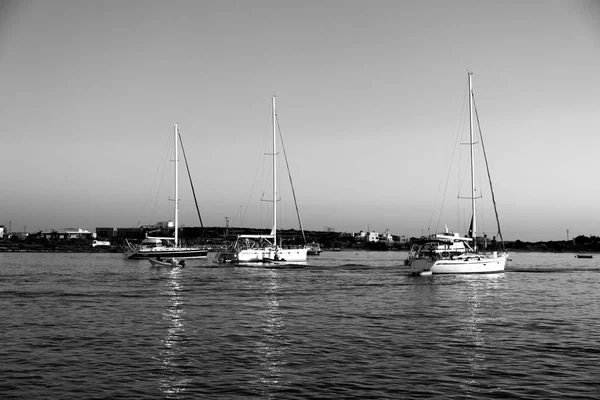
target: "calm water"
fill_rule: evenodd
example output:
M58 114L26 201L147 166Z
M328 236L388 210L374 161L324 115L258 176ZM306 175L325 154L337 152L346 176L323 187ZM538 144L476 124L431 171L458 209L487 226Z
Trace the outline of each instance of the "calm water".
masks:
M148 262L123 260L116 254L56 254L0 253L0 398L114 399L123 398L273 398L291 399L440 398L600 398L600 254L591 259L577 259L571 254L514 253L503 275L408 277L402 263L405 252L324 252L303 267L281 268L216 267L209 260L200 266L176 270L150 268Z

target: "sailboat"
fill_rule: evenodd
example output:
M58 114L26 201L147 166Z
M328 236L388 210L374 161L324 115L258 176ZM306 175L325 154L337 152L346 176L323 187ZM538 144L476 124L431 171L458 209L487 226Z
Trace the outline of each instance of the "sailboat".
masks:
M174 204L174 237L157 237L147 236L143 241L139 248L133 249L127 257L131 259L149 259L154 266L182 266L186 263L181 261L187 259L193 259L206 258L208 253L205 249L194 247L181 247L179 239L179 208L178 185L178 137L179 133L177 123L174 126L174 173L175 177L174 182L174 199L172 199Z
M217 256L219 261L223 262L254 263L282 263L286 264L303 263L307 261L307 255L308 249L306 245L302 246L283 246L278 242L277 227L277 151L276 136L277 138L276 107L275 98L273 95L272 100L273 146L273 164L272 189L273 193L272 202L272 215L273 223L270 234L266 235L238 235L236 242L234 243L232 252L228 255L224 253Z
M475 161L474 152L473 113L474 103L472 85L472 72L468 71L469 100L469 131L471 192L470 196L472 217L468 235L462 237L457 233L446 232L439 234L434 234L417 242L410 251L405 264L409 266L413 274L418 275L447 274L498 273L504 271L508 253L504 248L500 252L496 247L495 238L490 252L487 251L487 237L477 240L476 196L475 187ZM502 238L495 201L494 206L498 228L498 236ZM483 249L479 247L479 242L483 242ZM492 189L492 200L494 196Z

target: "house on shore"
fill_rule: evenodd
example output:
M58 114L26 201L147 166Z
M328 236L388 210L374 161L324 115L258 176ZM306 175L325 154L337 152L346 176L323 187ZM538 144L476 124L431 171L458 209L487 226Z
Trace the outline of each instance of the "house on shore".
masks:
M93 233L88 230L83 229L79 228L80 229L70 228L66 228L60 231L41 232L41 237L51 240L81 239L90 239L93 237Z

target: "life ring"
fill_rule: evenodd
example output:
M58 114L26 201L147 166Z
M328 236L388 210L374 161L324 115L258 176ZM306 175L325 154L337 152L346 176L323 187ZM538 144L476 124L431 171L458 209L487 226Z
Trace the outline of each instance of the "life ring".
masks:
M448 258L449 256L449 252L443 252L442 255L443 258Z

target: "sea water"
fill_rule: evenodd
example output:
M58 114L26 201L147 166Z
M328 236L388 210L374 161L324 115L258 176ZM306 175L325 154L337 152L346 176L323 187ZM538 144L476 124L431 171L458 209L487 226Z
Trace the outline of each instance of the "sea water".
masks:
M215 265L210 258L198 266L179 269L152 268L147 261L124 260L117 254L0 253L0 398L47 399L190 398L357 399L380 398L522 398L533 399L566 398L600 399L600 255L592 259L576 259L573 254L515 253L502 274L411 277L403 263L406 252L344 251L313 256L305 266L264 268Z

